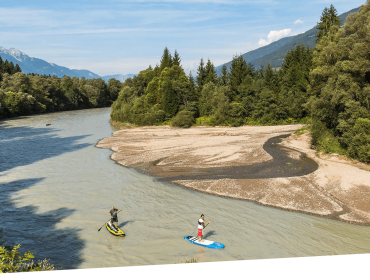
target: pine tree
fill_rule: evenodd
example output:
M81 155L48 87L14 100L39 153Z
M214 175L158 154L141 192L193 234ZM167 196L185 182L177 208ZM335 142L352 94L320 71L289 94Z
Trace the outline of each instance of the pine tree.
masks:
M338 17L337 12L333 5L331 5L329 9L327 8L324 9L321 16L320 21L317 25L317 29L319 30L316 35L317 39L315 42L316 43L324 36L329 32L331 26L336 25L336 26L340 26L341 22L340 18Z
M221 74L218 79L218 83L220 86L224 86L228 85L230 81L229 74L227 71L227 68L225 64L222 66L222 70Z
M198 74L196 79L198 91L200 93L202 90L203 86L205 83L206 76L207 74L205 69L204 64L203 58L201 58L200 64L197 70L197 74Z
M165 47L160 63L160 68L161 72L164 68L168 67L168 68L172 67L173 64L171 55L167 47Z
M15 69L15 73L19 72L23 72L22 71L19 65L17 64L16 63ZM50 74L49 75L50 77Z
M172 64L175 65L182 67L181 66L181 59L178 53L177 54L177 50L176 49L172 60Z
M205 69L206 75L205 79L204 84L211 82L215 84L216 82L217 76L216 71L212 62L208 59Z
M267 67L265 71L265 82L266 84L271 90L274 89L274 84L275 73L271 66L270 62L269 62Z
M196 95L196 89L194 77L193 78L191 71L189 74L188 80L189 78L189 86L191 97L192 95L191 101L193 101L197 102L199 98Z
M246 77L247 75L247 65L242 55L238 55L240 56L234 56L231 64L230 71L230 83L231 89L233 92L233 97L231 98L235 99L239 94L240 93L238 88ZM233 101L235 100L230 100Z

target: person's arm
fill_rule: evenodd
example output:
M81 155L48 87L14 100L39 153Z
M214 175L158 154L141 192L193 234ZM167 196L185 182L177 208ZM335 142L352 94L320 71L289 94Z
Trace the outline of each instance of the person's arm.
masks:
M111 218L113 218L111 214L111 212L109 212L110 219Z
M202 223L207 223L207 224L212 222L210 221L205 221Z
M120 209L116 212L118 213L119 212L123 210L121 209Z

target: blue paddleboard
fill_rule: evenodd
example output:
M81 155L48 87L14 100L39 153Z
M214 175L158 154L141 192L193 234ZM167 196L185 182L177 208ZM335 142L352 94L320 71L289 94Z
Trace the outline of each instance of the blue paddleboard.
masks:
M203 239L202 242L198 242L198 237L190 236L185 236L184 239L188 241L197 245L198 245L210 248L224 248L224 244L221 243Z

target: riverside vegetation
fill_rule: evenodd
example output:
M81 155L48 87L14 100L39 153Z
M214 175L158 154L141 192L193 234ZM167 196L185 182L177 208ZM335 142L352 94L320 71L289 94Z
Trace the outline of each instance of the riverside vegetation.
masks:
M117 100L112 104L111 121L139 125L155 125L170 124L181 127L189 127L193 125L224 125L228 126L309 123L312 137L312 147L327 153L337 153L370 163L370 52L368 48L370 41L370 28L368 24L370 17L370 1L366 2L357 13L350 14L343 27L334 7L325 8L317 26L316 47L312 48L298 45L286 54L281 70L273 69L270 64L265 68L254 69L252 65L245 62L241 55L233 57L229 73L224 64L222 74L217 78L213 63L209 60L205 63L202 58L195 79L191 74L187 77L180 64L181 60L176 50L173 58L166 47L159 64L142 71L134 78L125 80Z
M13 62L3 61L0 56L0 119L19 116L42 113L70 110L93 108L110 106L117 98L118 94L121 89L122 83L115 79L110 79L107 84L101 78L97 79L89 79L65 76L61 79L56 76L50 76L34 74L26 74L22 72L18 64L14 66Z
M24 272L37 271L47 271L54 270L54 266L48 262L50 260L40 260L36 263L33 262L34 255L28 251L23 254L23 255L18 251L21 246L20 244L14 246L10 251L5 246L0 248L0 273Z

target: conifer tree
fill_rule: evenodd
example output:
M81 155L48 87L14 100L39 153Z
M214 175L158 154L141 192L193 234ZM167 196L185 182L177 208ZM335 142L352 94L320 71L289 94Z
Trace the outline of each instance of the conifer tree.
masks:
M182 67L181 66L181 59L178 53L177 54L177 50L176 49L172 60L172 64L175 65Z
M173 64L171 55L167 47L165 47L160 63L160 68L161 72L164 68L168 67L168 68L172 67Z
M331 26L335 25L340 26L341 22L340 18L338 17L337 12L333 5L331 5L329 9L327 8L324 9L321 16L320 21L317 25L317 29L319 30L316 35L317 39L315 42L316 43L324 36L329 32Z
M204 84L205 84L205 80L207 75L204 65L204 62L202 57L200 63L200 64L197 70L197 74L198 74L196 79L198 91L199 94L201 92Z
M216 71L212 62L208 59L205 69L206 75L205 79L204 84L206 84L210 82L216 83L217 76Z
M233 95L232 99L239 95L239 93L240 93L238 88L246 77L247 73L247 65L242 55L241 55L234 56L231 64L230 71L230 82L231 90L233 91Z
M271 66L270 62L269 62L267 67L265 71L265 82L269 89L274 89L274 84L275 73Z
M228 85L230 81L229 77L229 73L227 72L227 68L225 64L222 66L222 70L221 74L218 79L218 83L220 86L224 86Z
M189 85L190 93L192 97L191 100L197 102L199 98L197 98L196 93L196 89L194 77L192 75L191 71L190 71L188 79L189 81Z

